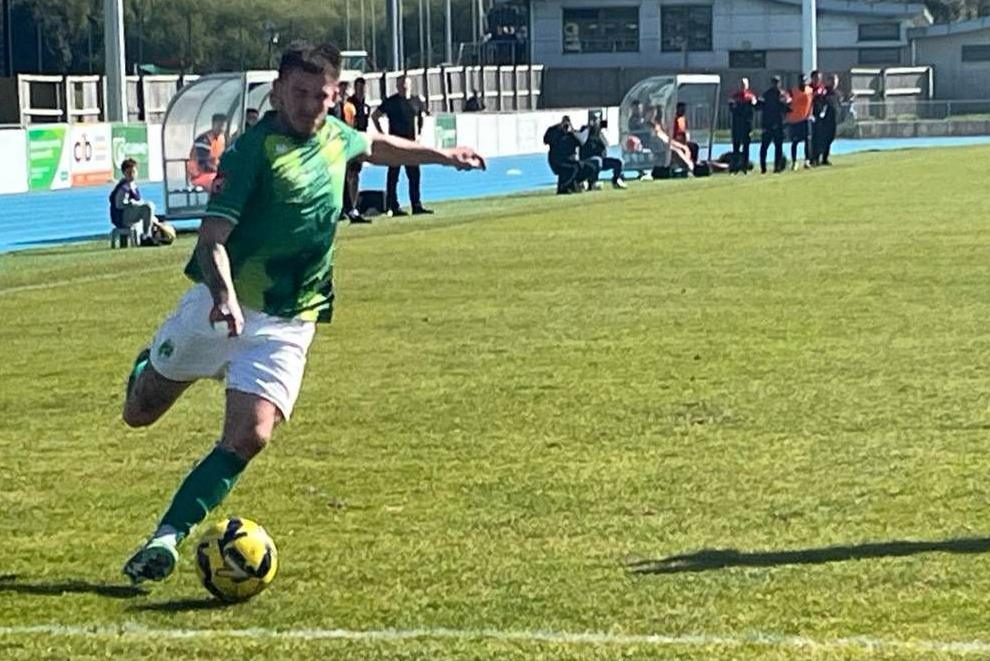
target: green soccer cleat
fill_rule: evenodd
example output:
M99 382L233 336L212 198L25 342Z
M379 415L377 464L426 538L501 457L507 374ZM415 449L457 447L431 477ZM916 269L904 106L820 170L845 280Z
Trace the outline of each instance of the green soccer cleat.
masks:
M150 355L151 351L150 347L146 347L140 352L136 358L127 382L126 395L129 398L135 383L138 377L150 363Z
M172 574L178 561L178 553L174 545L159 539L152 539L128 560L123 568L123 572L131 581L134 586L145 581L162 581Z

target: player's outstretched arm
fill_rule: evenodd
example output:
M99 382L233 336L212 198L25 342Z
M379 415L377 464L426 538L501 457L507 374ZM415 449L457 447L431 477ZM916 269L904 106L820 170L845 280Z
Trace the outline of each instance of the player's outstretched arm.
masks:
M230 221L221 217L206 216L200 225L197 245L195 249L196 258L206 285L211 293L214 303L209 315L209 323L227 323L229 337L240 335L243 330L244 321L233 284L228 253L224 245L233 227Z
M371 135L371 153L367 160L373 164L391 166L437 164L456 168L460 170L485 169L486 165L484 158L469 147L456 147L452 149L437 149L398 137L379 133Z

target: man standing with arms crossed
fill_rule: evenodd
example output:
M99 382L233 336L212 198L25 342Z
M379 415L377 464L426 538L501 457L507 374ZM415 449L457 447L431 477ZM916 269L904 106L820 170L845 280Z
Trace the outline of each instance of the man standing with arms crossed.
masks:
M371 118L378 131L382 132L380 119L383 114L387 116L390 134L412 141L416 141L423 128L423 118L428 112L423 99L418 96L413 96L410 81L403 75L396 80L397 92L388 98L372 113ZM419 165L405 165L408 181L410 201L413 215L434 213L422 205L420 187L421 175ZM407 216L398 203L397 190L400 166L390 166L387 173L386 207L391 216Z
M130 427L148 426L158 420L196 379L227 377L225 422L219 443L186 475L151 539L126 562L123 571L135 583L164 580L172 573L178 559L177 545L224 499L250 461L265 448L277 424L289 418L300 387L308 349L318 321L330 321L333 301L333 250L347 161L362 157L384 166L439 164L464 170L485 168L484 160L468 148L437 150L391 136L361 134L326 114L335 100L342 55L335 46L298 43L283 54L272 93L274 111L267 114L223 156L193 255L185 272L195 283L136 361L129 378L123 418Z

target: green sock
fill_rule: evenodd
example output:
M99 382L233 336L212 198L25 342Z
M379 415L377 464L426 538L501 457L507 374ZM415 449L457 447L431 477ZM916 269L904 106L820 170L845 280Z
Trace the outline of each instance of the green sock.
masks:
M161 519L160 529L167 527L173 531L179 541L186 537L194 526L203 521L210 512L221 503L233 487L248 462L233 452L217 446L199 462L187 476L178 489L168 510Z

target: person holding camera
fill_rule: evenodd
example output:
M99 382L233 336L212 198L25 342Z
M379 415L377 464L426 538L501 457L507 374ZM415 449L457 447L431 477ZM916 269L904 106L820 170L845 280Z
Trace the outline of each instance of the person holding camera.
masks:
M589 130L575 131L569 116L564 116L559 124L549 127L543 137L544 144L548 146L548 163L552 172L558 177L557 194L567 194L579 192L584 189L584 185L598 175L594 162L578 159L578 150L587 140Z
M612 170L612 186L617 189L626 189L627 187L622 177L624 164L621 159L608 156L608 140L602 129L607 128L607 120L603 120L600 112L592 111L589 115L589 124L586 128L588 135L587 139L581 146L579 151L581 161L587 161L595 164L595 173L591 180L592 188L598 187L598 176L602 170Z

